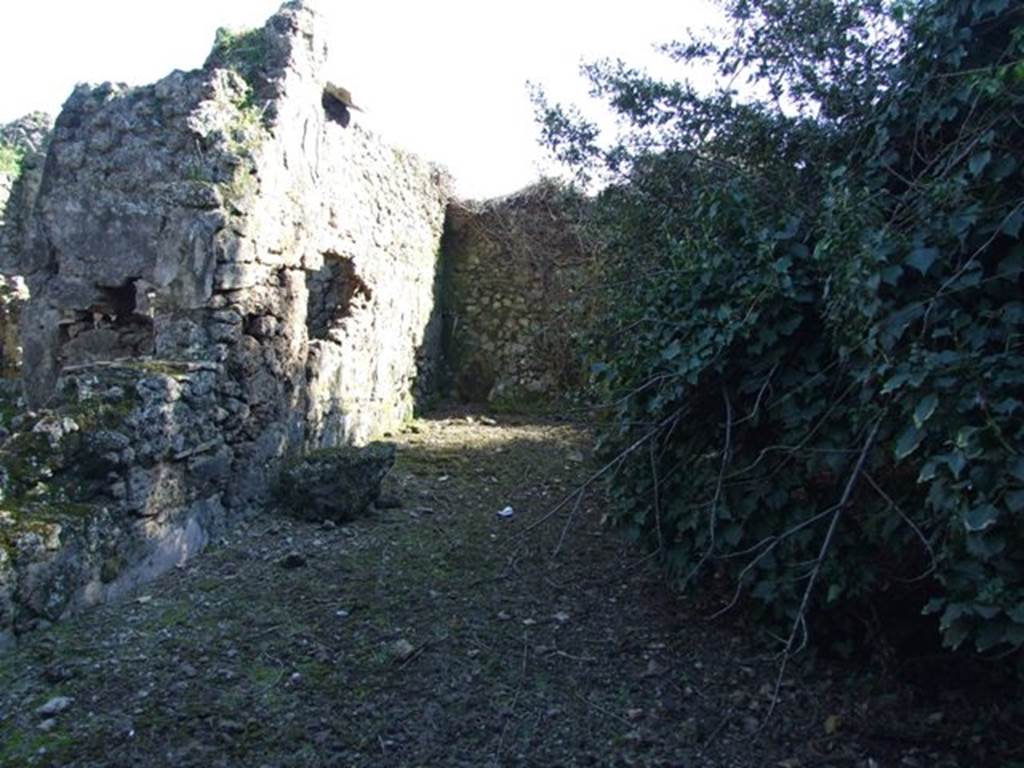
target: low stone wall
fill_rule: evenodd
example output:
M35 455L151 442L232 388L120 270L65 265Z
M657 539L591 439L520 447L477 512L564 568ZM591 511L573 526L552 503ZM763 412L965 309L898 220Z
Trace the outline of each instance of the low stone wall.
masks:
M446 351L455 394L466 401L554 402L580 384L582 374L581 339L592 311L595 249L584 237L582 223L586 201L552 182L545 182L508 197L479 204L454 204L449 207L445 247L446 289L445 293Z
M232 450L225 441L224 425L231 415L221 406L220 371L211 365L150 361L144 364L90 366L65 374L58 383L59 407L29 412L9 386L0 395L0 648L12 642L16 635L59 619L82 607L115 597L179 564L203 548L224 520L223 479L232 462Z

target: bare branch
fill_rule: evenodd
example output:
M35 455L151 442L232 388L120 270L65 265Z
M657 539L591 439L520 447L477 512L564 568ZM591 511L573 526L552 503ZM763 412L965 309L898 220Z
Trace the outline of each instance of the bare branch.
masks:
M650 463L652 475L653 489L653 501L654 505L656 533L658 541L658 546L657 551L661 552L664 548L663 533L661 523L660 496L659 481L655 448L655 441L649 442L650 454Z
M726 420L726 426L725 443L723 448L719 474L717 480L715 494L709 512L709 521L708 546L700 559L687 576L683 583L684 589L700 570L713 553L716 545L715 532L718 508L720 503L725 472L730 460L732 451L733 410L726 388L722 386L722 394L725 406Z
M782 654L782 658L774 690L772 701L765 719L769 718L777 705L784 676L789 660L806 646L809 636L806 624L806 617L811 595L816 584L822 566L827 557L839 520L851 497L882 422L882 417L879 417L870 430L854 468L849 477L841 497L835 508L829 528L824 538L812 571L809 577L794 624ZM800 645L794 649L797 636L802 633Z
M873 489L896 511L917 536L929 557L929 566L922 574L904 581L913 582L923 580L936 571L937 567L936 555L931 544L917 525L901 508L880 486L870 473L865 472L864 476Z
M582 484L560 500L553 508L519 532L515 538L521 538L549 520L566 506L570 502L583 494L590 485L621 463L630 455L654 437L662 429L677 417L680 409L653 427L649 431L587 478Z

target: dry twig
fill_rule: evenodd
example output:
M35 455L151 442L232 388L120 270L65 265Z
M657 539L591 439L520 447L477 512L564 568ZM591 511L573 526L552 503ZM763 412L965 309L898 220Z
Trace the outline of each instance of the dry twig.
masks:
M764 720L765 724L771 716L778 702L784 676L789 660L806 645L808 638L806 619L810 598L833 539L842 513L848 504L864 467L868 455L882 423L880 416L873 425L864 443L856 464L848 479L842 496L836 506L828 529L809 577L794 623L782 654L782 659L774 688L772 700ZM798 636L802 637L800 645L794 650Z

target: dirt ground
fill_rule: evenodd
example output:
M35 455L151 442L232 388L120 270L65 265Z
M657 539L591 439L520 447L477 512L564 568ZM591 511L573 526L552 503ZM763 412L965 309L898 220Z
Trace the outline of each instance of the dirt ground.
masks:
M861 667L804 658L791 666L773 717L766 719L778 666L739 612L709 623L710 607L668 591L650 560L601 524L603 507L597 490L546 519L548 510L593 472L585 430L554 422L450 413L414 423L398 436L398 463L386 482L383 509L346 526L305 524L268 512L252 516L189 566L160 580L131 600L98 608L36 635L0 660L0 766L610 766L931 767L1012 765L1024 734L991 707L995 731L964 716L960 694L930 695ZM58 697L59 712L47 715L36 710Z

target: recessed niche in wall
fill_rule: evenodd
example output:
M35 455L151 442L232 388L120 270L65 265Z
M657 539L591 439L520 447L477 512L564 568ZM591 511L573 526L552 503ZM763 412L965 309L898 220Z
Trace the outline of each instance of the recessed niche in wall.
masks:
M344 319L372 300L372 291L356 273L352 260L331 252L323 253L323 266L319 271L307 273L307 286L309 295L307 309L307 328L310 339L326 339L330 330L338 327Z
M65 365L71 365L133 357L152 355L154 350L154 331L152 318L136 313L137 305L135 278L129 278L123 284L116 286L97 286L97 297L88 308L75 311L62 322L60 328L60 354Z

